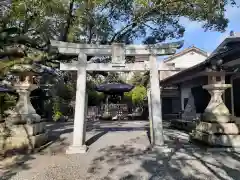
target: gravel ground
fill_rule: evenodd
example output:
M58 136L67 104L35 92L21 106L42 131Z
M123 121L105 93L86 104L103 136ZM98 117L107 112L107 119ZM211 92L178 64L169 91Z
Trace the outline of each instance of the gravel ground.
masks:
M186 180L240 180L240 153L208 152L188 143L188 135L182 132L176 130L172 130L166 127L164 133L166 144L174 148L174 151L167 154L161 152L157 150L152 150L148 149L149 145L149 141L146 129L148 123L139 121L140 122L132 122L98 123L100 122L89 123L87 130L87 142L89 149L86 154L74 155L65 155L65 149L72 140L72 123L70 122L53 125L48 126L54 136L60 136L60 139L40 153L27 156L19 156L17 164L1 171L1 180L96 180Z

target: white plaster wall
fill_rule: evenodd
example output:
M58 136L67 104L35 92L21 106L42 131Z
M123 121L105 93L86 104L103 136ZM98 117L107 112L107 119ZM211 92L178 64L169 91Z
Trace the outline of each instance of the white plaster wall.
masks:
M181 56L175 58L171 60L166 62L167 63L173 63L175 64L175 68L188 68L196 65L202 62L206 59L206 56L205 56L194 51L191 51Z
M160 66L161 64L161 67L165 69L169 69L169 71L161 71L159 72L160 80L162 80L179 72L181 71L175 71L175 67L173 65L165 63L164 61L160 61L159 64ZM172 70L174 71L171 71Z

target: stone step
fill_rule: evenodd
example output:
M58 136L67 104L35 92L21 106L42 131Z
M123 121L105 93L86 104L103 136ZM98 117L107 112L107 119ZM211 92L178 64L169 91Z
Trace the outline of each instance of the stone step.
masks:
M201 132L205 132L209 134L240 134L240 125L238 125L235 123L213 123L205 122L201 122L197 125L196 130Z
M202 141L212 146L233 147L240 147L240 135L220 135L210 134L203 132L197 131L193 131L195 132L191 133L191 138L197 140Z
M171 120L170 126L175 127L175 128L184 130L188 131L192 131L196 126L196 122L194 121L188 121L181 119L173 119L175 120Z

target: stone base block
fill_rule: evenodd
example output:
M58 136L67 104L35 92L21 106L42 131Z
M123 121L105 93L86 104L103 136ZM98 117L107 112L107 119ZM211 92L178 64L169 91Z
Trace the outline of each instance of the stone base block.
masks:
M33 149L41 146L45 144L48 140L48 136L46 132L45 131L45 122L39 122L41 123L31 124L15 125L7 123L0 123L0 146L1 150L7 151L13 149Z
M208 144L212 146L225 147L240 147L240 135L225 135L218 135L206 133L207 132L194 131L190 136L192 139L201 141Z
M33 124L29 125L25 124L26 125L11 125L4 123L0 123L0 149L4 151L7 151L13 149L33 149L41 146L45 144L48 140L48 136L46 132L45 131L45 123L43 122L41 123Z
M34 145L33 148L36 148L41 146L45 144L48 140L48 135L45 131L45 133L39 134L31 137L31 141L33 144Z
M184 130L190 132L194 129L195 129L197 122L195 121L188 121L180 119L173 119L175 120L171 120L171 126L178 129Z
M11 136L5 139L1 139L0 141L1 147L2 147L6 150L22 148L33 149L39 147L43 145L47 142L48 138L48 137L47 133L44 133L40 134L33 136L26 137L22 136Z
M12 135L15 136L33 136L41 133L45 131L45 129L46 123L44 122L39 122L41 123L31 124L16 125L12 125L11 130Z
M66 154L79 154L86 153L88 148L87 147L86 145L78 146L71 145L71 147L70 145L66 151Z
M37 114L21 114L21 117L24 121L25 119L25 122L29 123L33 122L34 123L38 123L42 121L41 116Z
M205 122L201 122L196 126L196 130L202 132L204 132L210 134L226 134L231 135L229 134L235 135L240 134L240 125L238 125L235 123L213 123Z

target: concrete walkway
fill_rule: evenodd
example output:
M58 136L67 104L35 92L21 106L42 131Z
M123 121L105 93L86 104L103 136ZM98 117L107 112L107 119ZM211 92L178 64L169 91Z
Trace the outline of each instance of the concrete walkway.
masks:
M145 121L139 121L137 122L116 122L112 123L106 122L92 122L88 124L87 141L89 148L87 154L75 155L65 155L65 149L72 140L72 123L70 122L57 124L48 126L54 136L60 136L60 139L39 154L18 157L18 164L2 170L2 174L1 179L6 180L10 179L15 180L109 180L183 180L187 179L192 180L236 180L240 179L240 154L236 153L218 152L207 152L203 149L200 149L188 142L188 135L179 131L170 129L165 125L164 135L167 145L175 148L171 153L165 154L155 150L149 150L149 140L147 131L148 123Z

